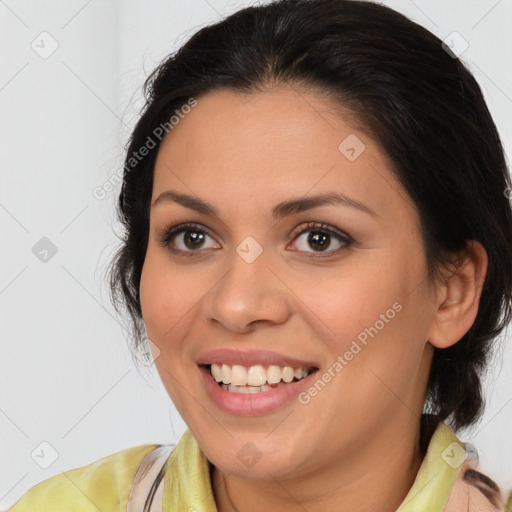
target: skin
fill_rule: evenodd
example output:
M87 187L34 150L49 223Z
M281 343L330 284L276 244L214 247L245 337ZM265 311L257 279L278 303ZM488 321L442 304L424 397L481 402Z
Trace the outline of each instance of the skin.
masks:
M417 209L393 176L389 159L367 133L356 128L328 101L312 93L283 85L251 96L221 89L198 98L198 103L163 140L156 160L152 202L164 191L172 190L201 198L217 208L221 217L199 213L173 202L163 202L151 208L149 241L140 284L141 305L148 336L161 352L155 363L170 397L213 466L212 483L218 511L292 510L313 512L329 510L394 511L404 499L423 460L419 448L419 424L434 347L444 348L458 341L474 322L487 266L486 252L478 242L469 244L459 271L442 282L429 283ZM374 324L396 302L403 307L306 406L295 401L273 412L253 417L230 415L219 410L206 393L196 362L197 355L217 348L272 350L295 358L316 360L320 375L348 350L358 334ZM335 191L367 204L375 216L347 206L326 205L275 221L269 212L280 201ZM306 238L314 228L294 239L292 230L311 221L322 222L350 235L355 241L349 247L331 235L331 244L320 253ZM159 242L168 228L184 222L196 222L207 230L202 246L185 245L187 233L179 233L169 245L194 254L190 258L177 256ZM356 161L349 161L337 147L350 134L355 134L366 146ZM250 265L235 250L250 235L263 247L263 253ZM236 454L249 441L262 453L259 462L247 468Z

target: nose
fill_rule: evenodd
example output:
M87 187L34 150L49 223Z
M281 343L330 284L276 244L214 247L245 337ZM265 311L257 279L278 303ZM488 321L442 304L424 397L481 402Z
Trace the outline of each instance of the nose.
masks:
M286 284L280 279L278 273L269 266L269 262L264 250L254 261L246 260L234 250L226 271L215 286L203 297L202 306L203 315L209 323L216 323L223 326L227 330L241 334L249 332L258 324L265 323L272 325L285 322L290 315L290 307Z

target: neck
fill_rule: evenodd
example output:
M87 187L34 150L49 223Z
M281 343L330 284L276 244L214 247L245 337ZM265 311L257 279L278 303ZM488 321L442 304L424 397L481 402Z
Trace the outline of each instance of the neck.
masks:
M424 455L420 446L420 418L411 417L408 422L402 419L383 425L378 436L364 442L348 456L339 458L333 463L321 469L297 478L260 480L256 481L225 474L217 468L212 467L212 483L218 512L259 512L263 509L317 512L328 510L346 510L394 512L404 500L415 479Z

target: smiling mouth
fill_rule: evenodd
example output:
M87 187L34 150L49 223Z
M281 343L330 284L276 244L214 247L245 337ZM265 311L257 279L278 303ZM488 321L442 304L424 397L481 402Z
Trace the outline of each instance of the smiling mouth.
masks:
M298 382L318 370L316 367L299 367L295 368L288 366L283 367L275 365L264 366L260 365L249 366L221 364L212 363L214 364L201 365L207 368L210 374L220 387L229 392L236 393L259 393L269 391L284 386Z

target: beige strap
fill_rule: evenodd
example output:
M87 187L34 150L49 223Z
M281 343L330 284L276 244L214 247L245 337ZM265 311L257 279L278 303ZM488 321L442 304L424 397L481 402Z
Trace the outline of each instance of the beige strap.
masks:
M143 512L148 497L155 482L161 471L163 471L165 463L175 447L175 445L161 445L148 453L142 460L135 475L127 504L126 512ZM164 486L164 478L161 478L153 498L149 512L162 512L162 502Z

